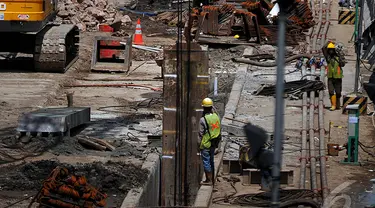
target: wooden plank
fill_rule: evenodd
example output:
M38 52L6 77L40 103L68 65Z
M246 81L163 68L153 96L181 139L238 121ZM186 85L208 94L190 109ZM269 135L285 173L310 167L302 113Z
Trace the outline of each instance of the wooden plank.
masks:
M244 169L243 172L243 185L260 184L261 182L261 171L258 169ZM293 185L294 173L294 171L292 170L281 170L280 180L280 184L291 185Z
M89 140L82 138L78 138L78 142L84 145L91 147L93 149L103 151L107 148L106 147L101 145Z
M109 151L114 151L116 148L110 144L106 141L99 139L94 138L93 140L97 143L106 147L106 149L111 150Z

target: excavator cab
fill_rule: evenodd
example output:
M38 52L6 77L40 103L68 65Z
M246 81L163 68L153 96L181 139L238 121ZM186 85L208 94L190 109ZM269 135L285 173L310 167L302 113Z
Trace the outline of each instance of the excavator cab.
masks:
M54 23L57 12L57 0L4 0L0 5L0 52L20 53L33 54L34 68L37 71L52 72L58 72L63 73L74 63L78 56L79 31L77 26L66 24L58 24Z

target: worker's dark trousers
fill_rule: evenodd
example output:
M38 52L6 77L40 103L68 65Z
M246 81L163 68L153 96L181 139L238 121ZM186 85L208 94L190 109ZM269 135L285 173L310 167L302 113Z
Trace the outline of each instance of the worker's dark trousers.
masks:
M272 187L270 187L272 179L272 173L271 169L261 169L261 176L262 174L261 183L261 188L264 189L269 189Z
M214 186L215 180L215 172L214 159L215 147L211 146L210 149L210 161L212 172L212 182Z
M341 96L342 88L342 79L328 78L328 89L330 97L336 94L336 99L339 100Z

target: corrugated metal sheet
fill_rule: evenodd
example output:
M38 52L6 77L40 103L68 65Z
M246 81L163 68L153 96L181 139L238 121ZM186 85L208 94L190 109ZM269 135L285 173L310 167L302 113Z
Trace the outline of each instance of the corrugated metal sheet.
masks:
M363 35L364 43L365 47L362 55L362 59L368 60L369 64L374 65L375 63L375 11L375 5L374 7L375 0L364 0L363 13L363 17L364 31L362 35Z
M363 11L365 12L363 14L364 26L365 31L371 24L375 19L375 4L374 6L375 1L373 0L365 0L364 5Z

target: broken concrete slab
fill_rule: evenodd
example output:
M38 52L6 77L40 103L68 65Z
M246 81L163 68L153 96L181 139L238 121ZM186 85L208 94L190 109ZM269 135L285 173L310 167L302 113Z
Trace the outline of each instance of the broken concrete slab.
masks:
M90 120L90 107L69 107L67 108L45 108L34 111L26 114L22 116L18 125L17 130L19 132L31 132L60 133L64 133L73 128L91 121Z
M231 135L239 137L245 137L246 135L244 131L243 126L238 126L228 123L230 124L226 123L224 124L223 122L222 127L222 131L228 132ZM228 118L227 120L229 120Z

